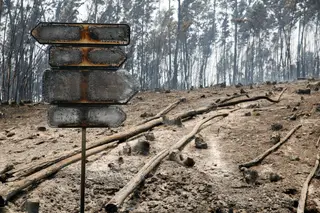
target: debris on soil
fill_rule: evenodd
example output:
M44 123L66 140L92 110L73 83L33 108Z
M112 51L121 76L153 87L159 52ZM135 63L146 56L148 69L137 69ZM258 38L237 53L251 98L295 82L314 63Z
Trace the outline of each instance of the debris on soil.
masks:
M168 117L164 116L163 117L163 123L166 125L171 126L175 126L182 127L183 125L181 119L182 118L172 119L170 120Z
M273 133L271 137L270 136L270 141L272 144L276 144L276 143L280 142L281 137L279 133Z
M251 112L247 112L243 115L246 116L251 116L252 115Z
M123 164L124 162L124 161L123 157L119 157L118 160L119 165Z
M262 114L256 111L253 111L252 114L254 116L260 116Z
M16 134L13 132L9 132L9 134L8 132L6 136L9 138L10 137L12 137Z
M204 94L199 97L201 98L205 98L206 96Z
M314 105L316 105L315 110L315 111L320 112L320 104L318 103L316 104Z
M284 190L283 193L290 195L294 195L298 193L298 190L294 188L288 188Z
M36 130L43 132L47 130L46 127L42 126L40 126L36 128L38 129Z
M309 88L315 91L318 91L320 87L320 82L315 82L317 83L308 83L307 88Z
M241 83L239 83L234 86L237 88L239 88L243 86Z
M289 120L293 121L297 119L297 114L296 113L292 115L289 117Z
M31 199L30 199L26 201L26 212L31 213L38 213L39 211L39 200Z
M241 170L242 172L246 183L251 184L255 184L259 176L259 175L257 171L252 169L248 169L244 167L242 167Z
M198 149L207 149L208 147L207 143L205 142L203 136L201 136L200 134L196 136L195 139L195 147Z
M196 164L195 163L194 159L188 156L184 155L178 150L173 150L171 153L170 151L169 158L171 161L175 161L181 165L185 166L186 167L192 167Z
M246 107L248 109L260 108L259 104L251 104Z
M127 142L123 147L123 154L126 155L131 155L131 147Z
M310 95L311 94L311 90L309 89L299 89L295 92L298 94L306 95L306 94Z
M276 182L282 179L282 177L276 173L270 173L269 176L269 180L272 182Z
M146 140L150 141L154 141L155 140L155 136L153 132L148 132L144 134L144 135L146 139Z
M150 145L149 141L148 141L144 139L139 139L137 143L137 144L134 145L132 149L132 152L136 154L145 155L143 156L149 155L150 151Z
M300 158L297 156L291 156L289 157L290 161L300 161Z
M242 87L240 90L240 94L246 94L247 93Z
M226 88L226 82L222 82L224 83L220 83L213 86L215 87Z
M152 113L145 112L141 114L140 117L143 118L151 117L156 116Z
M281 92L284 88L282 87L278 87L274 86L273 89L273 91Z
M283 125L279 123L273 123L271 126L271 130L274 131L278 131L282 129L283 129Z
M3 182L5 182L7 178L7 174L6 173L14 169L14 165L12 164L7 164L2 167L0 167L0 183Z

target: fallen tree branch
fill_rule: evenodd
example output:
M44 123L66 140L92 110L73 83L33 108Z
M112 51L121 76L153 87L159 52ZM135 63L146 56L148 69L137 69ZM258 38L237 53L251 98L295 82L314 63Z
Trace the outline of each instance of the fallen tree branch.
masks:
M301 191L301 195L299 200L299 204L297 209L297 213L304 213L308 190L309 184L316 172L319 166L319 153L317 156L317 160L316 160L314 168L311 171L304 183Z
M163 110L156 115L144 121L137 125L140 125L156 119L161 117L165 115L175 108L176 107L182 102L185 102L186 100L186 98L180 98L179 100L173 103L168 106Z
M5 184L5 189L1 189L0 192L0 207L5 206L8 200L9 200L18 193L24 189L32 185L37 183L46 178L54 174L63 168L71 164L81 160L81 153L78 154L73 156L48 167L38 172L33 174L22 180L11 183L8 185ZM118 144L114 143L111 143L113 144L108 144L94 148L86 152L86 157L89 157L102 151L109 150L109 152Z
M124 201L133 191L136 187L137 188L140 184L145 178L163 159L168 156L171 151L175 150L179 150L181 151L186 144L197 134L201 126L205 123L217 117L225 117L229 115L227 114L221 114L217 115L211 116L203 120L196 125L191 132L182 138L175 144L170 148L162 151L148 161L132 179L119 191L116 194L104 207L104 209L108 212L117 212L119 207Z
M316 144L316 148L320 147L319 146L320 140L320 135L319 137Z
M239 167L241 169L243 167L249 168L256 165L260 164L262 160L276 150L282 145L291 137L293 133L299 129L302 125L298 125L289 132L286 136L286 137L276 144L262 154L257 157L251 161L250 161L246 163L240 164Z
M257 96L250 98L238 100L230 102L221 103L220 105L218 102L217 106L220 107L224 107L229 106L236 105L240 103L250 102L264 99L269 101L270 102L275 103L279 103L281 98L283 94L287 89L288 88L284 88L279 95L277 99L272 99L267 96ZM213 108L215 105L216 104L213 104Z
M222 100L219 100L218 102L214 102L218 104L221 103L219 104L227 102L240 97L247 96L248 98L248 94L239 94L229 97L226 98Z

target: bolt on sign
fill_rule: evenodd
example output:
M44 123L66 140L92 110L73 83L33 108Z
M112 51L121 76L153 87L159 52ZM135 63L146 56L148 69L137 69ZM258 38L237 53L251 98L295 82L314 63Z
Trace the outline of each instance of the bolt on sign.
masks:
M127 71L122 69L118 70L126 60L126 55L121 47L130 43L130 27L125 24L92 24L70 23L54 23L40 22L31 32L32 36L41 44L51 44L49 51L49 65L53 68L45 71L43 77L43 100L57 107L50 109L48 115L49 125L53 127L115 127L120 125L125 119L125 113L119 108L115 106L111 108L105 105L125 104L138 92L138 83Z

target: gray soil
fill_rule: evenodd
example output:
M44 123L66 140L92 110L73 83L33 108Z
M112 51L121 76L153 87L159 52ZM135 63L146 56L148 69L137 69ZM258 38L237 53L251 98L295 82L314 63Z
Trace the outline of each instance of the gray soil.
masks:
M269 92L275 93L270 96L276 98L279 93L273 87L288 87L280 103L274 104L264 100L241 104L231 108L241 108L223 119L215 119L200 132L208 146L208 149L196 149L193 140L184 149L182 153L195 159L195 165L189 169L166 158L131 195L121 207L120 212L217 212L257 213L262 212L287 213L296 211L302 186L315 163L317 154L316 143L320 135L318 103L320 106L320 93L312 90L311 95L297 95L295 90L306 88L307 82L301 81L297 83L253 86L255 88L242 87L250 96L263 95ZM48 105L41 104L37 105L13 106L0 106L1 115L0 120L0 169L11 163L17 170L30 163L36 163L44 159L81 146L81 134L79 129L56 129L48 127L46 116ZM86 174L86 212L98 212L105 203L132 178L147 161L162 150L171 146L192 130L196 123L204 118L217 113L213 111L184 122L182 126L164 125L152 129L156 140L150 141L150 152L147 156L136 153L129 155L123 153L125 142L114 149L97 154L88 158ZM112 134L133 127L145 119L140 116L146 113L156 114L169 105L184 96L187 100L169 113L169 117L177 113L207 105L219 98L225 98L239 92L240 88L228 87L226 88L207 88L190 91L152 92L142 92L135 96L123 109L127 114L127 119L121 127L110 129L88 129L87 137L88 143ZM48 179L22 192L9 203L10 212L24 212L24 203L29 199L40 200L40 213L67 212L79 212L80 192L80 161L63 169ZM258 177L251 180L239 170L238 165L251 160L274 145L271 139L276 133L282 138L299 123L303 125L288 141L275 152L268 156L260 165L250 168L249 172L257 173ZM320 212L320 180L313 179L309 188L306 212ZM283 128L274 132L271 127L274 123L281 123ZM139 138L127 141L132 148ZM0 183L0 190L11 183ZM218 113L231 111L223 108ZM40 131L38 127L46 127L45 131ZM294 113L297 119L291 118Z

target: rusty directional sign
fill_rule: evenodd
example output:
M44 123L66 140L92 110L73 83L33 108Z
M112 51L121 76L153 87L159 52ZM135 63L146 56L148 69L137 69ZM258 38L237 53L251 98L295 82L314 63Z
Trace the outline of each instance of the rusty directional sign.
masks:
M111 69L118 69L127 59L125 54L122 49L113 47L106 48L86 47L51 47L49 53L49 63L51 67L66 68L74 67L75 68L87 67L95 69L106 69L104 68Z
M95 45L93 46L110 45L128 45L130 42L130 27L126 24L98 24L76 23L64 23L44 22L40 22L31 32L32 36L41 44L67 44L87 46Z
M85 71L73 70L46 70L43 76L43 92L44 100L49 103L54 104L126 104L138 91L138 83L126 70L119 70L115 72L104 70L89 70Z
M112 128L119 127L126 119L126 115L119 107L115 106L106 106L100 105L102 106L54 106L49 109L48 114L49 126L54 127L61 127L65 128L72 127L72 128L79 127L79 128L84 127L90 128L97 127L114 127Z
M125 24L98 24L76 23L53 23L41 22L31 31L31 35L41 44L51 44L49 55L49 63L52 68L51 70L46 70L43 75L43 86L42 93L44 101L57 106L52 106L48 112L48 122L50 127L65 128L82 128L81 173L80 202L80 213L85 213L85 178L86 156L86 128L103 127L119 127L126 119L126 115L118 106L112 106L112 104L126 104L138 91L138 83L128 72L123 69L119 69L127 59L123 50L114 46L128 45L130 42L130 27Z

